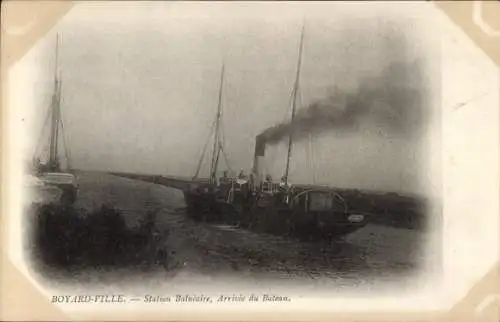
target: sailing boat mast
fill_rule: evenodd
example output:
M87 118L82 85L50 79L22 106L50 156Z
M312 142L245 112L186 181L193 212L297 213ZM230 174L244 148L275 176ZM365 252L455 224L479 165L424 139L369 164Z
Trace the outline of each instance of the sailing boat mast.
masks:
M299 49L298 62L294 87L292 93L292 113L291 117L292 131L289 136L287 159L284 177L285 181L285 184L288 184L288 180L290 161L292 148L293 136L293 123L295 118L296 108L296 100L297 94L299 87L300 73L302 58L303 45L304 35L304 26L303 24L302 29L300 42Z
M59 76L58 66L59 44L59 34L57 34L56 39L55 57L54 78L54 91L52 97L52 113L51 126L50 147L50 151L48 164L51 171L55 171L59 170L60 164L58 154L58 140L59 134L60 112L60 92L61 86Z
M215 184L216 180L216 175L220 153L221 148L220 139L220 124L222 113L222 96L224 80L224 72L225 68L223 63L221 70L220 83L218 101L217 115L216 116L215 127L214 142L212 158L210 173L210 182Z

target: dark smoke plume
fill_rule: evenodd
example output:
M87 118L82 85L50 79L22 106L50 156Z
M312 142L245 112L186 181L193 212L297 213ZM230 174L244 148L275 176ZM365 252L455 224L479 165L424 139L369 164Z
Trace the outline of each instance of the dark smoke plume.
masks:
M421 99L423 94L421 88L412 86L418 78L419 71L416 65L393 64L382 73L379 77L363 79L356 91L344 92L337 89L330 96L315 102L303 108L298 107L296 113L294 122L282 123L267 129L257 136L256 155L263 155L266 144L277 144L292 135L295 142L308 137L309 133L317 134L327 131L336 131L340 132L355 131L361 126L374 125L385 129L399 136L413 136L418 130L422 121ZM413 77L413 81L409 81L408 77Z

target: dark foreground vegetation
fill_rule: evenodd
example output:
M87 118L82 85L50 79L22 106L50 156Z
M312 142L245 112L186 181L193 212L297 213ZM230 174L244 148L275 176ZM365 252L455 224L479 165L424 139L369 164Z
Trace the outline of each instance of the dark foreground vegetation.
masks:
M33 259L47 268L70 270L84 268L126 267L131 266L139 268L147 268L162 264L165 268L168 259L163 240L165 236L157 231L155 224L155 213L149 212L138 226L131 228L127 227L123 215L116 209L105 207L89 212L83 210L57 205L43 205L33 207L32 212L31 240L29 244L32 250Z

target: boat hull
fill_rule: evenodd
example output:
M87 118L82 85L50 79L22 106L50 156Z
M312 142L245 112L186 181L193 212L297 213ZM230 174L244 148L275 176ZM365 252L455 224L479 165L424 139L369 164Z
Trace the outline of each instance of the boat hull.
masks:
M228 203L219 199L215 195L208 193L196 193L185 191L184 195L187 208L187 214L191 219L199 221L236 225L253 231L307 240L333 240L345 236L362 228L368 223L365 214L362 221L356 222L349 221L350 212L334 211L303 211L295 209L279 202L271 203L261 207L251 198L241 202Z
M74 204L77 198L78 188L77 179L72 173L56 172L41 173L40 179L45 185L49 186L53 186L59 188L62 192L59 202L63 205L69 206Z

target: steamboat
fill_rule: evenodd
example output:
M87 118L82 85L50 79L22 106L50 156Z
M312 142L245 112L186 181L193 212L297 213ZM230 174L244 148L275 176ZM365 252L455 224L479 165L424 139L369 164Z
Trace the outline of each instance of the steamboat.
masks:
M213 126L213 149L208 180L199 179L198 175L209 141L205 145L194 176L183 192L187 208L187 215L195 220L235 225L255 231L310 240L330 240L347 235L365 226L369 220L367 214L351 211L343 197L332 189L327 187L315 187L290 184L288 179L293 141L293 134L289 135L286 164L281 182L274 182L270 176L261 173L260 164L265 155L266 139L263 135L256 136L253 166L248 176L241 171L239 175L228 175L229 171L225 171L219 176L219 163L221 155L225 157L223 139L221 128L222 114L222 96L224 80L224 65L221 74L216 117ZM304 36L303 28L300 41L295 82L292 91L292 103L291 124L293 124L297 106L297 95L299 85Z

